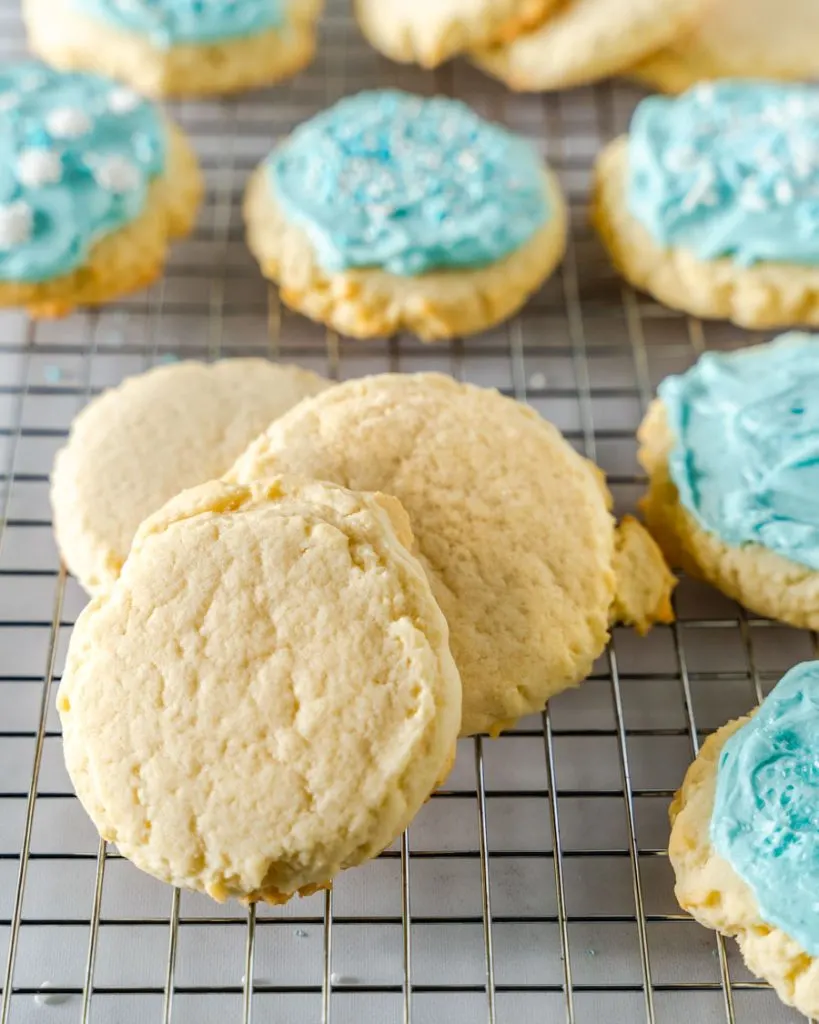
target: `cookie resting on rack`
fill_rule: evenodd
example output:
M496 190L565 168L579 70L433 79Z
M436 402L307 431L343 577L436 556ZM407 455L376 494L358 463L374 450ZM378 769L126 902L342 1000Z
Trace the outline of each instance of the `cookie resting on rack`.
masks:
M151 284L164 270L169 240L185 236L193 227L203 188L196 158L185 136L155 107L130 90L93 74L57 72L34 63L0 67L0 307L23 306L35 317L61 316L82 305L98 305Z
M393 0L389 4L379 0L355 0L355 12L361 30L373 47L391 59L403 63L415 63L430 68L472 48L510 41L522 32L539 24L560 0L419 0Z
M815 895L819 881L819 830L816 817L819 720L819 661L800 664L787 673L753 715L729 723L707 739L672 804L669 855L676 878L675 892L680 905L703 925L736 938L749 970L769 981L781 999L811 1019L819 1016L819 912Z
M539 26L516 36L513 40L492 45L473 47L471 58L481 69L504 82L508 87L517 91L540 91L560 89L590 83L622 71L692 27L714 0L564 0L553 13L549 13Z
M592 220L619 271L633 284L667 305L702 317L727 319L749 328L819 324L819 87L768 82L726 80L697 86L678 98L651 97L638 105L628 136L613 141L597 160L592 211Z
M92 400L72 423L67 444L56 456L51 483L51 500L55 533L63 560L85 589L92 594L109 587L119 574L139 524L181 490L219 477L267 425L302 399L327 387L329 382L307 370L252 358L223 360L210 365L189 361L159 367L128 379Z
M266 277L279 284L282 300L292 308L347 335L367 339L407 330L428 341L479 332L511 316L556 268L565 248L566 210L557 180L525 141L480 118L464 104L442 97L427 99L395 91L366 92L344 100L300 126L252 175L244 201L248 243Z
M451 646L464 685L463 735L506 730L521 716L541 711L549 697L581 682L605 647L611 622L623 621L645 632L654 621L670 621L673 579L652 539L633 518L618 525L609 512L610 498L602 473L570 446L557 429L528 407L491 390L463 384L438 374L395 374L348 381L304 402L269 427L247 450L227 476L244 483L278 472L297 472L357 489L382 491L398 498L410 516L419 556L450 627Z
M57 699L67 768L80 800L103 837L141 869L169 884L205 892L218 901L231 897L278 903L327 885L340 870L374 858L402 832L449 769L453 760L461 710L461 684L449 650L447 626L421 566L408 550L412 539L405 513L393 498L353 493L331 485L278 478L244 487L212 482L182 493L141 526L124 570L109 592L92 600L76 622Z
M315 48L315 28L323 0L22 0L30 48L55 68L92 70L122 80L147 96L174 97L227 94L271 84L295 74L311 62Z

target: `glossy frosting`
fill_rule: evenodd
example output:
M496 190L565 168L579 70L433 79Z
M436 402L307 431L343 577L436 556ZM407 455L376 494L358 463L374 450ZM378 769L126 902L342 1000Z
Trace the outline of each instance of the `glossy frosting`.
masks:
M164 48L179 44L204 44L226 39L253 35L280 26L285 20L285 0L71 0L79 11L110 23L117 28L149 37L154 45Z
M729 80L700 85L678 98L652 97L643 101L634 113L629 138L628 206L632 215L641 222L659 244L691 249L701 260L728 257L745 266L761 260L819 264L819 87Z
M819 739L819 661L801 663L787 673L763 703L754 717L728 739L721 753L710 830L711 844L753 891L763 920L782 929L810 954L819 955Z
M549 217L542 164L531 146L499 126L484 121L462 103L442 97L427 99L394 91L365 92L342 101L299 127L271 156L268 164L276 195L288 219L302 225L310 235L322 267L331 272L353 267L380 267L399 275L417 275L434 269L472 267L495 262L524 244Z
M138 217L143 212L150 180L163 171L165 158L165 128L158 110L131 91L92 74L58 72L33 63L0 67L0 280L39 282L61 276L84 264L93 243Z
M798 563L819 571L819 336L791 333L770 343L731 353L706 352L686 374L667 378L658 388L676 441L668 460L670 474L682 502L704 528L732 546L754 542Z

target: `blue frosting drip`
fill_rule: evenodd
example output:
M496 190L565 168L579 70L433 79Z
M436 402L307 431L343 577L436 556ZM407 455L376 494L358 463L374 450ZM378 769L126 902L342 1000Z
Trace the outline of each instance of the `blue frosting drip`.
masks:
M686 374L667 378L658 388L676 442L667 462L681 501L703 527L733 546L754 542L798 563L819 571L819 338L793 332L771 343L729 354L705 353Z
M144 209L149 182L164 170L166 141L164 124L156 108L128 90L92 74L58 72L33 63L0 68L0 281L41 282L68 273L85 263L93 243L138 217Z
M782 929L810 955L819 955L819 737L819 662L801 663L787 673L763 703L754 717L726 741L720 756L710 834L712 845L753 891L763 920Z
M702 260L730 257L741 266L760 261L781 261L809 264L819 263L819 88L807 86L731 80L700 85L678 98L652 97L643 101L634 113L629 138L628 208L659 244L689 249Z
M77 9L121 29L148 36L155 45L166 48L179 44L204 44L226 39L249 36L278 27L285 22L284 0L72 0Z
M344 100L299 127L270 157L269 168L277 198L289 219L306 228L323 268L331 272L353 267L380 267L398 275L416 275L435 269L484 265L497 261L520 247L545 223L549 215L542 165L531 146L502 128L485 121L460 102L441 97L425 99L395 91L366 92Z

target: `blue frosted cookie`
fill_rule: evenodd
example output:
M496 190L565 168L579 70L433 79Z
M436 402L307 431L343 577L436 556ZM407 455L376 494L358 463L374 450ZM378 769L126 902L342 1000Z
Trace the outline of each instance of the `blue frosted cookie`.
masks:
M146 285L162 272L169 239L187 234L195 220L202 188L197 161L186 139L157 108L129 89L93 74L57 72L32 62L0 68L0 306L25 305L34 316L61 315L79 305L95 305Z
M599 158L593 204L593 219L617 267L630 282L671 306L705 317L727 318L749 327L819 324L819 87L739 80L700 84L678 98L652 97L640 103L633 117L629 135L612 143Z
M31 48L56 68L94 70L125 81L144 94L154 96L191 96L235 92L272 83L294 74L311 61L315 46L315 24L324 0L22 0Z
M508 317L539 287L561 258L565 239L565 208L558 184L532 147L500 126L485 121L464 104L441 96L428 99L395 91L365 92L344 100L305 123L275 149L250 180L245 205L249 244L267 277L279 283L284 301L307 315L354 337L371 337L408 329L427 340L477 332Z

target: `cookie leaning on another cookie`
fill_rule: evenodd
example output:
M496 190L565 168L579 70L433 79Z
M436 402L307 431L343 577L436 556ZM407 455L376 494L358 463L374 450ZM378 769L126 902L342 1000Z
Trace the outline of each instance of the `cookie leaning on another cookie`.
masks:
M348 98L299 127L251 177L244 204L248 243L265 276L279 284L283 301L291 307L352 337L370 338L407 330L428 341L479 332L512 315L555 269L565 248L566 210L557 180L524 141L481 119L462 103L441 97L426 99L392 91L365 93Z
M158 97L183 97L230 93L268 85L295 74L311 61L315 47L315 26L323 0L244 0L241 4L224 0L195 5L174 0L131 0L127 5L111 0L22 0L31 49L57 68L93 70L127 82L143 94Z
M352 493L333 486L278 478L244 487L212 482L182 493L142 525L119 580L81 613L72 636L58 697L67 769L81 801L103 837L141 869L170 884L205 892L219 901L231 897L279 903L327 884L338 871L375 857L402 832L447 771L453 757L461 710L461 684L449 650L447 626L421 567L407 550L412 538L405 513L393 498Z

